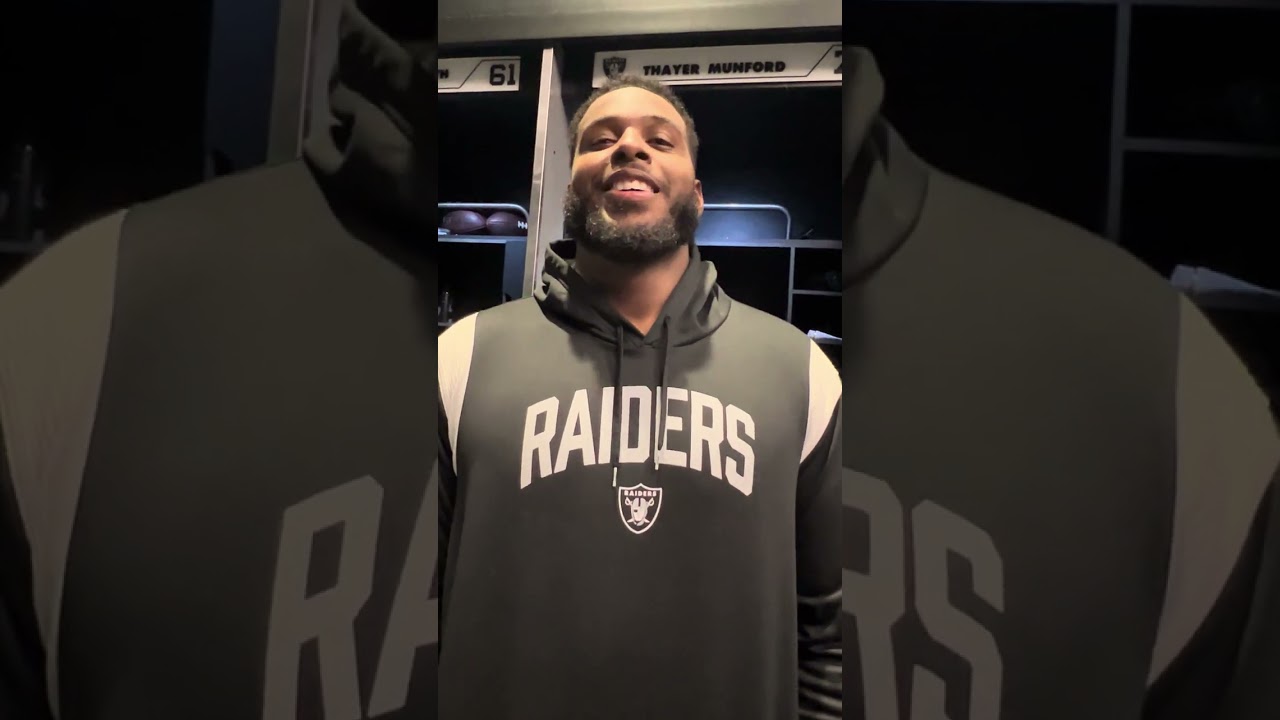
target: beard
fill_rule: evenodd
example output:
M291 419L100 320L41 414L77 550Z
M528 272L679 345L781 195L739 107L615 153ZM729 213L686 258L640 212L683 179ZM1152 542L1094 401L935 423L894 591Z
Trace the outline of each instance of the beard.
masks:
M601 207L590 207L585 198L570 189L565 198L564 211L566 235L584 248L612 262L628 265L649 265L692 243L699 223L699 214L695 196L691 193L675 200L671 206L667 217L652 224L623 227L610 220Z

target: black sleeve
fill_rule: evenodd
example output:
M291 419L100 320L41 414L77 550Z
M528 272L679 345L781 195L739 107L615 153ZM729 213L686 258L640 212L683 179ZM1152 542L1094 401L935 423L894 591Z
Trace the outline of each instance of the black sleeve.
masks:
M1245 604L1245 617L1240 641L1234 654L1233 672L1222 707L1214 720L1245 720L1280 717L1280 466L1273 477L1266 501L1255 525L1247 568L1253 571L1242 573L1252 578Z
M1150 690L1143 720L1253 720L1280 717L1280 489L1279 468L1250 529L1250 534L1229 579L1207 617L1180 656Z
M832 416L820 441L801 467L797 497L796 538L799 657L799 717L803 720L839 720L842 711L841 566L839 554L841 531L841 484L842 462L841 445L842 403L837 402Z
M47 699L44 666L45 659L32 603L32 571L29 546L24 532L9 471L3 427L3 408L0 406L0 718L28 720L51 720Z
M1152 678L1144 713L1144 720L1259 720L1280 717L1280 487L1280 431L1267 399L1239 357L1203 313L1184 298L1181 309L1176 402L1177 471L1169 561L1164 602L1153 655Z

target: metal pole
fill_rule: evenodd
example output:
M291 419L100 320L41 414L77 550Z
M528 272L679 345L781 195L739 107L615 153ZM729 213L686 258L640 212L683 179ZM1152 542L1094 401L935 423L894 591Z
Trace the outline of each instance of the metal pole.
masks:
M1124 188L1124 169L1126 157L1125 139L1127 135L1127 110L1130 64L1130 50L1132 19L1132 6L1129 0L1119 0L1116 15L1112 93L1110 147L1110 162L1105 235L1113 242L1120 242Z
M312 63L312 45L315 22L315 0L280 0L267 156L267 163L283 162L297 158L300 154L309 108L307 104Z
M523 297L530 297L540 281L545 250L550 243L561 237L563 226L562 208L571 173L571 149L569 145L568 121L562 96L562 84L559 63L559 50L553 46L543 51L536 123L534 162L529 210L529 228L525 259Z

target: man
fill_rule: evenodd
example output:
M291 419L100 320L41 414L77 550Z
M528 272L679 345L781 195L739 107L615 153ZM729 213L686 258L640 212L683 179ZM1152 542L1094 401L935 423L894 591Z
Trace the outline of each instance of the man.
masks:
M1280 716L1280 495L1275 488L1280 439L1264 398L1241 363L1201 313L1160 278L1113 245L1022 205L992 195L929 167L912 153L879 112L884 83L869 52L846 47L844 161L847 216L844 303L846 383L855 402L844 424L844 567L848 718L887 720L948 717L954 720L1174 720L1255 720Z
M435 11L412 14L412 5L357 0L344 7L340 66L333 77L332 114L308 142L306 160L253 170L116 213L66 236L0 289L0 718L98 720L156 718L191 720L434 717L436 703L434 564L437 490L429 487L435 417L429 410L434 354L435 269L429 233L434 199L433 55L425 43L412 54L386 35L433 42Z
M840 716L839 593L839 377L829 360L804 334L784 322L731 300L716 285L715 267L700 258L692 239L702 210L702 187L695 174L698 133L682 103L665 87L636 77L611 80L589 98L571 121L572 175L564 213L570 240L549 251L536 295L458 321L439 338L442 568L441 718L770 720Z

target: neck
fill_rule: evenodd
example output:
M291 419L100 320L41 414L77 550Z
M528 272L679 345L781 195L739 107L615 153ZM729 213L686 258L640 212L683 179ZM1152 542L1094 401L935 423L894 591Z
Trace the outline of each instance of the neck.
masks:
M663 307L690 263L689 247L682 246L668 256L654 263L639 268L613 262L580 247L577 253L575 268L584 279L603 292L614 309L641 333L647 335L657 320Z

